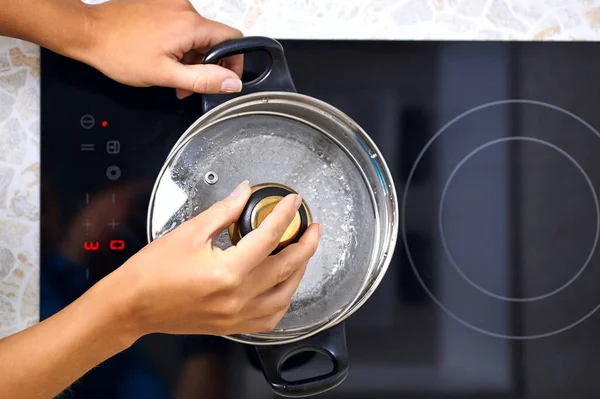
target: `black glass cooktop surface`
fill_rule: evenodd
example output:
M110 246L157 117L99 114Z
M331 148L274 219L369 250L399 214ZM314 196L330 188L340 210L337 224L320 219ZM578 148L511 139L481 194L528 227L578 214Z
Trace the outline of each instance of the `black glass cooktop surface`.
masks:
M591 43L529 43L282 41L298 91L327 101L353 117L378 144L393 174L401 205L399 239L389 271L373 297L346 322L351 368L347 381L321 398L555 398L586 399L600 396L600 251L597 247L600 230L600 78L600 44ZM45 319L68 304L146 244L146 212L152 184L174 142L201 113L201 95L180 101L170 89L125 87L90 68L43 50L42 61L42 211L41 316ZM69 390L67 398L161 399L258 398L274 397L246 347L217 337L152 335L88 373Z

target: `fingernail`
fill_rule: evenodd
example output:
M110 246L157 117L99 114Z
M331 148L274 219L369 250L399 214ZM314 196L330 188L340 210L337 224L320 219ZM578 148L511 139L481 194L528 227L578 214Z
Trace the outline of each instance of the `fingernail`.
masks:
M176 89L176 97L180 100L182 100L192 95L194 93L189 91L180 89Z
M249 180L245 180L237 186L235 190L231 193L231 197L240 197L246 190L249 184Z
M294 203L295 209L299 209L300 206L302 202L302 197L299 195L297 195Z
M238 92L241 91L242 87L242 82L240 79L230 78L226 78L222 83L221 88L221 92L228 93Z

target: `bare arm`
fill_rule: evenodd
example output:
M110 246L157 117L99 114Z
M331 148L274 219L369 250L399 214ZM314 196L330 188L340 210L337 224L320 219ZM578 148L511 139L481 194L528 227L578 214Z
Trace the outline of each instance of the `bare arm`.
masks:
M321 228L316 224L309 226L300 241L271 256L286 228L291 222L300 204L298 196L292 195L285 198L256 230L246 236L235 246L224 251L212 246L212 238L238 219L250 195L250 187L244 182L231 196L147 246L65 309L30 329L0 340L0 399L33 399L54 397L96 365L131 346L139 337L151 333L222 335L272 330L285 314L310 259L316 251Z
M224 41L241 37L242 33L235 28L201 17L187 0L114 0L96 5L89 5L77 0L0 0L0 35L15 37L35 43L63 55L91 65L116 81L133 86L160 86L176 88L178 97L182 98L195 93L220 93L241 91L242 55L225 60L224 66L212 65L199 65L206 52L215 45Z
M119 311L127 303L124 298L115 297L114 292L106 292L110 289L111 281L102 281L76 301L52 317L24 331L0 340L0 399L25 398L49 398L54 397L93 367L130 346L136 338L133 330L129 330L125 319Z
M88 6L78 0L0 0L0 35L13 37L32 42L68 57L79 59L90 44L90 31L88 21Z

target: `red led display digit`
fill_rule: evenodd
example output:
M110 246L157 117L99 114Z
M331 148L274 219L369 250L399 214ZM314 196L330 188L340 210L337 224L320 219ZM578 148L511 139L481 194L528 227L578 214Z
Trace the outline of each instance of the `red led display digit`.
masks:
M92 242L86 241L83 244L84 250L87 251L95 251L99 249L99 242L97 241Z
M125 247L125 242L122 240L111 240L110 243L110 249L114 251L119 251L124 249Z

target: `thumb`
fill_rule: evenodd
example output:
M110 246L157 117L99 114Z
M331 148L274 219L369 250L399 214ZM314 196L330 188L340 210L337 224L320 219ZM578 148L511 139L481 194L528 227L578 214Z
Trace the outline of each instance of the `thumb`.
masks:
M242 82L236 73L226 68L216 65L205 65L201 64L185 65L177 61L173 61L168 64L168 71L163 85L174 88L185 92L204 93L210 94L239 92L242 87Z
M250 186L248 181L244 181L226 198L216 203L193 219L192 222L196 227L194 228L206 243L210 242L213 237L223 231L238 219L251 194Z

